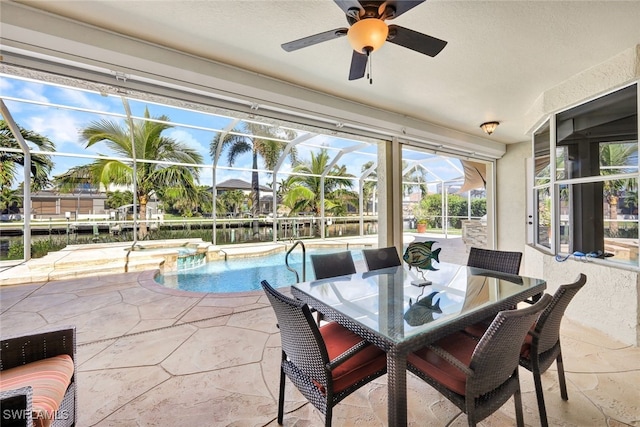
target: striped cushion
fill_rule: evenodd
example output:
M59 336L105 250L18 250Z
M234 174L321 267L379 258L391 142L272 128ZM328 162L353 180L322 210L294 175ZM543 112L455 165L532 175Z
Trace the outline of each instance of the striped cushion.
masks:
M33 411L34 425L47 427L51 424L68 388L74 371L74 364L72 358L68 355L64 354L41 360L5 370L0 371L0 392L27 386L33 387Z

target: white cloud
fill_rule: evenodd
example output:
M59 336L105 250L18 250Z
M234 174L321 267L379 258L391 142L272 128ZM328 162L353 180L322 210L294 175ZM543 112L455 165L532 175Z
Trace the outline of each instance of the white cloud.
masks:
M59 103L92 110L104 111L106 112L112 110L111 106L107 102L103 102L97 99L97 95L92 93L84 92L79 90L66 88L58 88L59 93L58 94L60 97L58 101ZM119 113L123 113L123 109L120 109Z
M201 185L210 186L212 183L212 169L208 168L202 168L201 170L200 168L199 184Z
M10 80L6 78L0 78L0 90L4 93L8 93L13 91L13 89L14 85L12 85Z
M172 129L168 129L162 134L177 141L192 147L196 147L200 150L204 146L195 138L194 138L192 134L186 130L182 129Z
M43 95L44 85L35 83L27 83L20 81L7 78L0 78L0 92L7 96L37 101L38 102L48 102L48 99ZM22 102L12 101L5 101L6 105L16 122L20 125L24 127L19 118L20 113L33 107L29 104L26 104Z
M31 84L21 87L18 93L18 96L25 99L34 101L39 102L43 102L45 103L50 102L44 93L46 86L39 84Z
M204 143L188 130L181 128L173 128L165 131L163 135L167 136L198 151L202 155L204 164L211 164L211 158L209 154L209 148L208 141Z
M25 127L31 130L47 137L56 144L57 151L66 152L77 152L84 148L84 144L80 141L79 134L80 124L72 112L61 110L50 110L46 116L42 115L28 117Z

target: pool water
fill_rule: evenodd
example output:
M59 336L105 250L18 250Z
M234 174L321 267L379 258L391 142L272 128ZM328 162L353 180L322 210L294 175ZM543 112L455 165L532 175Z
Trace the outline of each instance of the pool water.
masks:
M286 251L259 257L235 258L225 261L213 261L193 269L165 273L156 277L156 281L166 287L188 291L222 293L261 290L260 282L265 279L274 287L290 286L296 282L296 275L285 267ZM314 280L314 276L309 255L314 254L340 251L336 249L316 249L306 251L306 280ZM302 282L302 253L294 250L289 257L289 265L297 270ZM363 260L361 249L351 251L354 261Z

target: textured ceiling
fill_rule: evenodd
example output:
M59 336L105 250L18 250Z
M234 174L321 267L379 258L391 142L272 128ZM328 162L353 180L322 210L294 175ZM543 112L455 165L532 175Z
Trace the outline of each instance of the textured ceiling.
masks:
M477 136L484 136L478 125L484 121L501 121L501 125L490 138L498 142L511 143L527 140L528 123L525 116L541 94L583 71L606 61L640 42L640 1L635 1L427 1L390 22L446 40L449 44L435 59L389 43L372 55L373 85L365 79L347 81L351 50L345 37L289 53L279 48L282 43L324 31L348 25L343 12L330 0L254 1L19 1L24 4L124 34L232 65L322 92L395 112Z

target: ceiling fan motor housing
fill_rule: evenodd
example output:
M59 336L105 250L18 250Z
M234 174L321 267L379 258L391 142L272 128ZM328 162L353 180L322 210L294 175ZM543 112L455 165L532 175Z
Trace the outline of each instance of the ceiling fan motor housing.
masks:
M393 19L395 16L395 10L392 6L383 4L369 3L362 4L362 8L350 8L346 14L347 20L350 26L361 20L371 18L376 18L382 20Z

